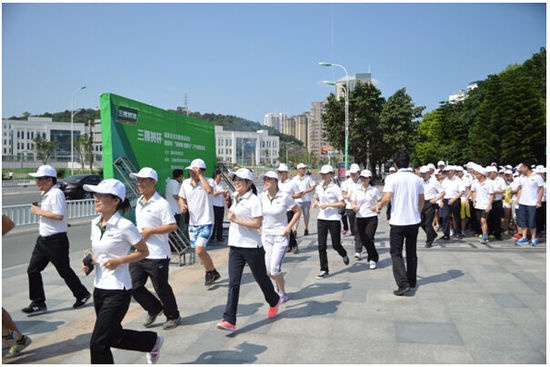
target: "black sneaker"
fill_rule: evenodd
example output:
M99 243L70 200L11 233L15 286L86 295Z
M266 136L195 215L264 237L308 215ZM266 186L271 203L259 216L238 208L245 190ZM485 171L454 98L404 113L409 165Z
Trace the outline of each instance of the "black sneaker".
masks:
M163 329L166 330L172 329L177 327L179 324L181 320L181 317L177 317L176 319L168 319L163 325Z
M321 271L316 277L316 279L323 279L328 277L329 276L329 272L327 271Z
M217 280L221 278L221 275L215 270L208 272L205 273L205 286L210 286Z
M343 256L342 258L345 265L349 265L349 263L350 261L348 256L346 255L347 256Z
M162 308L159 312L153 315L147 314L147 316L145 321L143 324L144 327L149 327L155 322L156 318L162 314L163 312Z
M404 296L411 288L409 286L402 288L398 288L398 289L393 291L393 294L397 296Z
M32 303L27 307L22 309L22 311L30 316L42 314L46 312L47 312L47 307L45 303L38 304L36 303Z
M75 303L73 304L73 308L76 309L81 307L86 304L89 299L91 298L91 294L89 292L88 294L82 297L77 299Z

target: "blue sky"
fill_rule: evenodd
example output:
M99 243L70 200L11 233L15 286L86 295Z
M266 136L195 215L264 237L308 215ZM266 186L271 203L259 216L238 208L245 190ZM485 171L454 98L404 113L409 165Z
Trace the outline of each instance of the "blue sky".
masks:
M321 101L335 89L322 83L323 80L337 80L345 76L340 68L318 66L320 60L344 65L350 74L371 72L376 85L386 98L405 87L416 106L426 106L425 112L435 109L452 94L469 83L499 72L511 64L524 62L546 44L546 3L490 3L398 3L279 3L275 4L247 3L169 3L165 4L129 3L67 3L49 4L3 3L2 8L2 117L19 116L24 112L35 114L70 110L73 94L76 108L94 108L98 106L100 93L110 92L166 109L184 105L185 95L192 111L233 115L261 122L267 112L284 112L291 116L310 110L312 101ZM86 89L76 92L84 84Z

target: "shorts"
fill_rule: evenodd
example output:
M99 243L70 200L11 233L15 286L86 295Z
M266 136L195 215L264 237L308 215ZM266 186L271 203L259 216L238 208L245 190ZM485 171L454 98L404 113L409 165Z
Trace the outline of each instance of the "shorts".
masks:
M461 219L462 219L471 218L470 209L469 201L461 199L461 208L460 215Z
M536 228L536 206L529 206L520 204L516 212L516 219L518 227L527 228Z
M189 235L191 247L194 248L197 246L206 247L209 240L212 234L213 225L211 223L206 225L189 225Z

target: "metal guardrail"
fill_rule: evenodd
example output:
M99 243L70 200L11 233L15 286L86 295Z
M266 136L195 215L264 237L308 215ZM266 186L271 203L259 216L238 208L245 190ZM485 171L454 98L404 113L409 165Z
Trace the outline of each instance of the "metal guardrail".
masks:
M29 204L21 204L23 205L2 206L2 214L6 215L12 219L16 226L21 226L37 224L39 217L31 213ZM66 202L66 212L67 220L97 216L95 208L94 199L84 199L82 200L71 200Z

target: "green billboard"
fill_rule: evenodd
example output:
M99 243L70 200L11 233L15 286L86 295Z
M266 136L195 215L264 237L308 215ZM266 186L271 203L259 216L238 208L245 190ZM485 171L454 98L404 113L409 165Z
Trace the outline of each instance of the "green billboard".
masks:
M116 178L124 182L128 180L124 171L124 167L138 170L144 167L151 167L157 171L159 178L157 185L157 191L164 193L166 179L172 176L172 170L178 168L185 169L194 158L201 158L207 163L207 175L213 174L216 163L215 136L213 123L182 115L110 93L103 93L100 97L101 119L101 128L104 170L104 178Z

